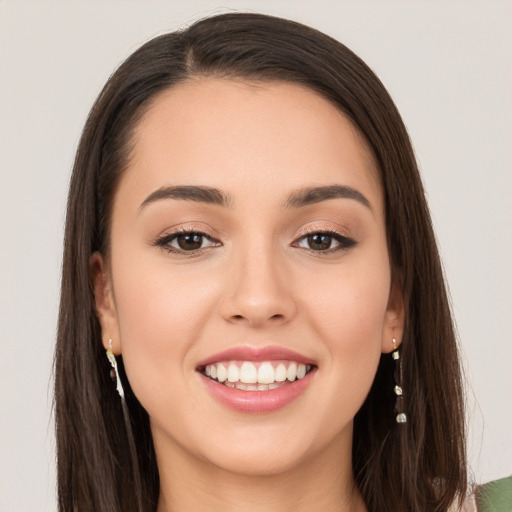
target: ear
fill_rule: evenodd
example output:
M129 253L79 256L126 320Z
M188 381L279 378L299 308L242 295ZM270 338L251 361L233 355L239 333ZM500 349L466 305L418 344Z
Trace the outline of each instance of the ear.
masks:
M387 308L385 314L382 337L382 353L388 353L394 350L393 339L396 339L397 346L401 345L404 329L405 313L403 291L401 283L402 281L399 275L392 276Z
M119 355L121 350L119 326L112 288L112 281L103 256L99 253L95 251L90 260L89 269L94 292L96 312L100 323L102 334L102 342L105 349L109 348L109 340L112 339L112 349L115 355Z

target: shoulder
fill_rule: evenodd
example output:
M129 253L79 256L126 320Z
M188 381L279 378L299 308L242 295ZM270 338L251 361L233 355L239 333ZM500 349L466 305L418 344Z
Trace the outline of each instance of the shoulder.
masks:
M453 504L450 508L448 512L507 512L512 511L512 476L505 478L489 482L485 484L475 486L473 491L464 501L462 508L458 509L458 503Z
M512 476L511 476L497 480L476 487L475 492L475 499L478 512L508 512L512 510Z

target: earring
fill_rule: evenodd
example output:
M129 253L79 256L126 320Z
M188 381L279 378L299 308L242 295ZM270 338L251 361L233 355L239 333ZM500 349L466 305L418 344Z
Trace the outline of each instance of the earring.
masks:
M106 351L107 357L112 367L111 372L111 376L116 383L116 388L120 396L124 399L124 390L121 381L118 369L116 358L112 350L112 339L109 339L109 347Z
M110 374L113 379L116 383L116 388L121 398L121 402L124 421L127 434L128 442L132 463L133 481L137 482L141 481L139 470L138 458L129 410L125 400L124 390L122 385L117 363L115 356L112 349L112 339L109 339L108 348L106 352L107 357L112 367ZM138 505L137 510L142 510L143 508L140 490L136 485L135 489L136 497Z
M397 347L397 342L395 338L392 339L394 349L392 353L392 357L395 361L395 382L394 391L396 398L395 410L397 414L396 417L396 423L407 423L407 415L403 411L403 390L401 385L402 381L402 366L399 351Z

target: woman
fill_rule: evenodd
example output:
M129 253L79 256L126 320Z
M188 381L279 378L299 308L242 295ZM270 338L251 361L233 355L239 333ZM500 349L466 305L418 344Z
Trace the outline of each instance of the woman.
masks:
M229 14L202 20L184 31L158 37L137 50L111 77L89 115L77 154L69 195L56 366L56 409L60 510L238 510L443 511L463 500L466 487L463 402L458 355L443 277L422 185L405 127L386 90L367 66L346 47L313 29L285 20L254 14Z

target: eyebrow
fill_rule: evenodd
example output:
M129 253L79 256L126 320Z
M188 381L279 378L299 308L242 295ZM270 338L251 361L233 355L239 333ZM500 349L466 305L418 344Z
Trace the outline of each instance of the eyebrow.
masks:
M171 186L169 187L163 187L150 194L141 204L139 208L139 212L145 208L150 204L163 199L173 199L193 201L222 206L227 207L231 202L230 197L218 189L204 186Z
M326 200L339 198L344 199L351 199L360 203L371 210L372 210L370 203L366 197L359 191L351 187L343 185L329 185L331 186L307 187L303 188L291 194L285 202L284 205L285 208L297 208L321 202Z
M150 204L163 199L174 199L198 202L226 207L230 206L232 202L230 196L216 188L201 186L171 186L160 188L149 195L141 204L139 208L139 212L146 208ZM306 187L292 193L283 204L284 208L298 208L321 202L326 200L339 198L356 200L357 201L371 210L371 205L367 198L359 191L351 187L343 185L328 185L330 186Z

